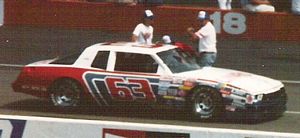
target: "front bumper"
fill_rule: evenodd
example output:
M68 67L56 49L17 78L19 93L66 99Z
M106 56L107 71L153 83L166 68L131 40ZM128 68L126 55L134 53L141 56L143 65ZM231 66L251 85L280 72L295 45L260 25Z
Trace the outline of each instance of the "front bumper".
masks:
M264 95L262 101L257 102L252 104L246 104L244 109L236 109L234 113L242 119L258 119L260 120L277 118L283 115L283 114L287 109L286 105L287 101L288 98L284 88L283 88L278 91L273 93L267 94Z

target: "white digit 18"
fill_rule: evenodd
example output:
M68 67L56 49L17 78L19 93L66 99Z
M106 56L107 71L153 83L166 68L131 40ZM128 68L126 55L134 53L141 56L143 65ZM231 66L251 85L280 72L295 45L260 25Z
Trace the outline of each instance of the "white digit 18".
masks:
M223 29L226 33L231 34L241 34L245 32L247 27L246 24L246 18L243 14L230 12L225 14L223 17L223 20L224 22L222 26L221 15L221 12L214 12L210 17L211 20L213 20L213 23L215 27L217 33L221 33L221 27L223 27Z

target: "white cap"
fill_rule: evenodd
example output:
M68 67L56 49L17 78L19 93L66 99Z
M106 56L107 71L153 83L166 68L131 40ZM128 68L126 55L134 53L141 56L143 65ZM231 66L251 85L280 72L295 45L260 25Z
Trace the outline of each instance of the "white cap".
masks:
M199 11L198 16L199 21L200 20L209 19L209 15L204 11Z
M144 15L145 18L153 18L154 16L153 12L150 10L145 10Z
M171 39L170 36L166 35L165 34L162 38L163 42L166 44L170 44L171 43Z

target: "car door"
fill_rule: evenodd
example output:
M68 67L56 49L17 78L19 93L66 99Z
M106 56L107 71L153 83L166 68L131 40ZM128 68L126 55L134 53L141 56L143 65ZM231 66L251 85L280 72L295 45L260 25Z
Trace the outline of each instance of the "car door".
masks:
M124 102L157 102L157 96L158 86L160 76L158 72L163 72L161 68L151 55L142 54L134 53L116 52L112 51L99 51L91 64L91 67L98 70L89 71L84 74L84 78L87 85L90 93L95 100L99 105L110 105L115 103Z
M89 94L91 95L93 99L97 102L98 105L110 105L111 103L111 98L110 94L109 94L105 84L105 78L111 73L107 71L108 67L109 60L111 53L110 51L96 51L95 56L92 60L90 64L91 69L90 69L83 74L83 79L88 89Z
M158 71L159 65L154 59L151 55L135 53L119 52L115 52L115 62L113 70L115 74L109 75L105 78L105 83L107 90L111 97L113 101L120 101L143 102L156 102L156 93L158 88L158 84L160 75L158 75Z

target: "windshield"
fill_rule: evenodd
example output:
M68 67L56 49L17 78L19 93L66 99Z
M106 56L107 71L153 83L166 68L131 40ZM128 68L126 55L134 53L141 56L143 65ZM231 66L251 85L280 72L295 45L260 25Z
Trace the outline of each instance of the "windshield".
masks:
M196 63L196 59L188 54L188 53L182 51L178 49L172 49L170 50L161 52L157 54L169 68L173 73L178 73L183 72L200 69L200 66Z

